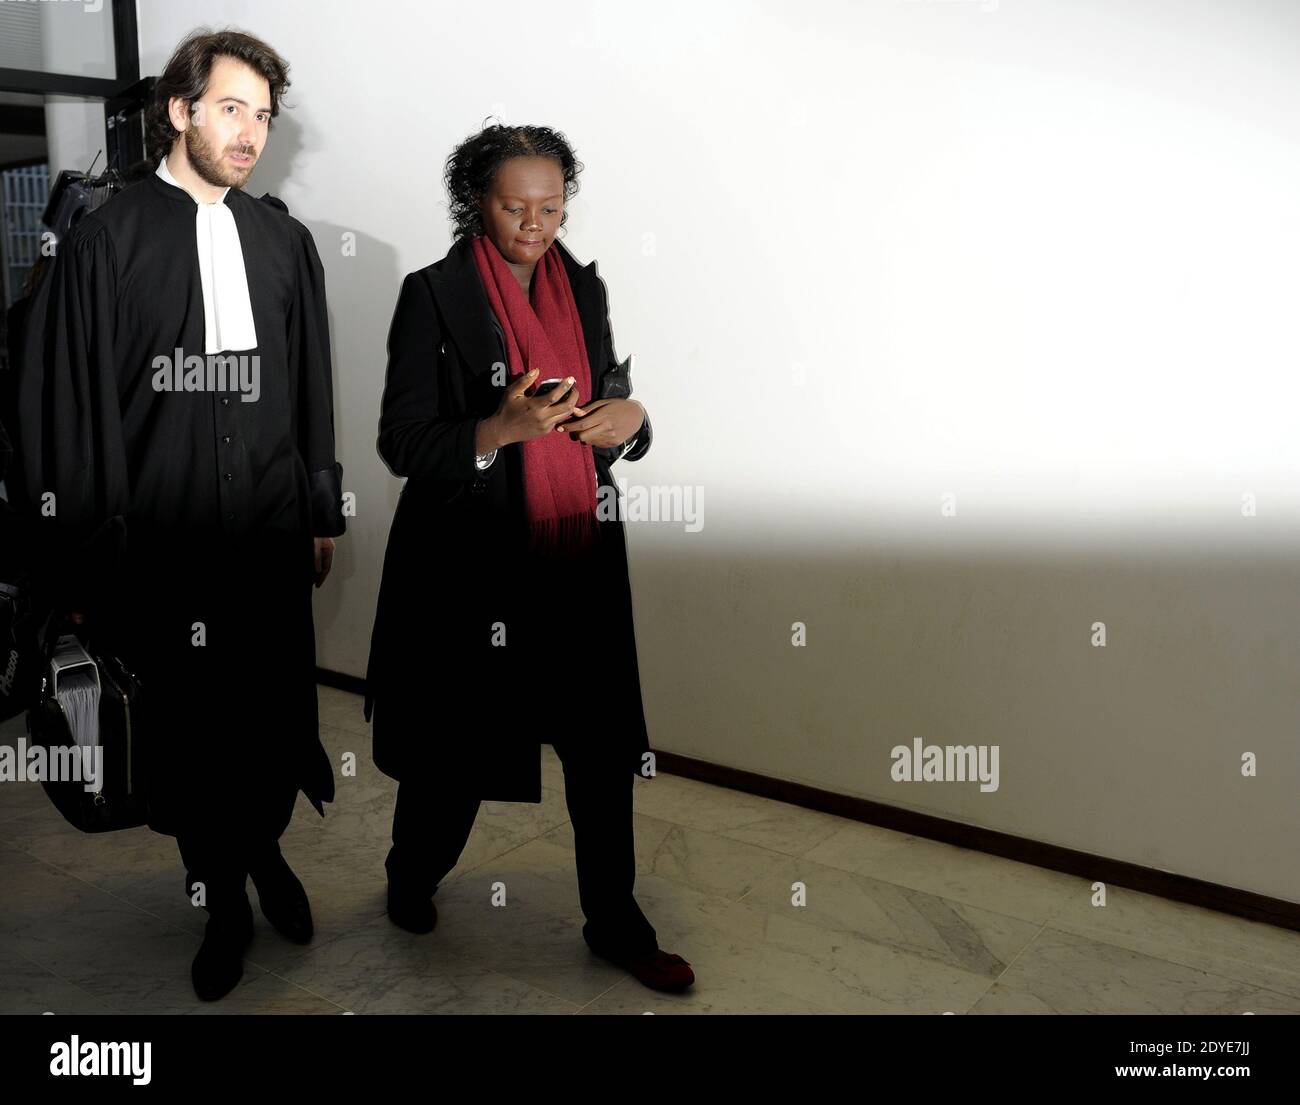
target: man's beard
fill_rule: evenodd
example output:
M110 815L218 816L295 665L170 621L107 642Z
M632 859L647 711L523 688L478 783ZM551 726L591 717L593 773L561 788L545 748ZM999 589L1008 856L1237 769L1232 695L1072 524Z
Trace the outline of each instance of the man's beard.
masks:
M254 161L244 170L227 166L221 156L217 155L198 127L190 126L184 132L186 150L190 164L199 177L207 183L216 187L241 187L248 178L256 162L252 148L232 146L229 152L244 153L254 157Z

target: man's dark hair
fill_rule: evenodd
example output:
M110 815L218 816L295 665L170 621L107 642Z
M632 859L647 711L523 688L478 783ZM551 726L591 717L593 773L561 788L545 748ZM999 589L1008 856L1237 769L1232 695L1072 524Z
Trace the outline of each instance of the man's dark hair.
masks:
M485 233L479 203L489 189L499 167L508 159L521 156L542 156L556 160L562 171L566 206L561 219L561 227L568 220L567 200L578 192L577 175L583 168L563 134L546 127L492 125L467 138L458 145L447 159L444 180L449 199L449 211L455 239Z
M156 83L152 101L145 111L146 145L149 158L156 163L167 155L179 133L169 120L168 105L171 98L179 97L192 105L206 93L213 63L219 57L228 57L246 64L267 80L270 87L272 120L278 115L282 96L289 85L288 64L273 48L255 37L236 30L211 31L203 28L193 32L177 47Z

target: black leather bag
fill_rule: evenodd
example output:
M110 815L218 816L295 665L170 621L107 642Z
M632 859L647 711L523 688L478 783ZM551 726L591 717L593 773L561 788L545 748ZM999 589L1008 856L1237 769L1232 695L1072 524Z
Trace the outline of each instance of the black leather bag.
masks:
M629 399L632 391L631 373L635 355L630 354L624 361L610 368L604 373L597 399ZM628 442L612 448L598 450L608 462L618 459L637 459L647 451L653 438L648 412L646 412L643 424L639 432Z
M82 832L95 833L136 827L147 823L148 807L144 768L144 735L141 719L142 686L139 680L118 658L82 648L83 663L77 666L78 674L88 673L91 665L99 687L97 745L100 776L94 789L88 789L86 779L42 779L47 795L67 821ZM27 727L33 743L46 749L47 763L53 764L58 756L66 764L69 750L80 748L69 717L57 694L53 664L58 644L80 646L74 637L64 634L51 649L50 664L43 678L39 704L27 714Z

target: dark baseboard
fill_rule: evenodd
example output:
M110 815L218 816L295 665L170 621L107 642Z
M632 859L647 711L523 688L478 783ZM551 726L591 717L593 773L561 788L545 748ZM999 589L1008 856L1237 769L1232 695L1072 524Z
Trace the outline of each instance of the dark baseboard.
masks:
M365 680L359 677L348 675L317 667L316 672L316 680L318 684L360 695L365 695Z
M865 799L840 794L663 751L656 751L656 770L793 805L1081 877L1300 932L1300 904L1292 902L992 830L986 829ZM363 679L317 668L317 683L354 693L364 694Z

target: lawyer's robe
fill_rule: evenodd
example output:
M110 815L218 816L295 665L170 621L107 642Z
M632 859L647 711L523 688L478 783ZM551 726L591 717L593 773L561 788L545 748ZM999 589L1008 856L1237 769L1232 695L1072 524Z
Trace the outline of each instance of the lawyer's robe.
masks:
M195 233L195 203L187 193L151 174L84 218L60 245L56 264L33 300L18 376L16 444L20 497L32 513L55 507L45 530L61 549L84 539L109 518L125 520L125 559L113 567L101 556L79 568L77 603L88 608L99 642L122 653L144 683L152 828L173 834L181 826L240 817L285 782L295 783L321 812L334 793L333 774L318 737L311 599L313 537L342 534L341 469L334 456L331 372L323 271L309 232L276 201L230 189L225 197L239 231L258 345L231 355L245 359L243 378L218 391L204 351L204 306ZM190 370L179 378L167 370L177 358Z

